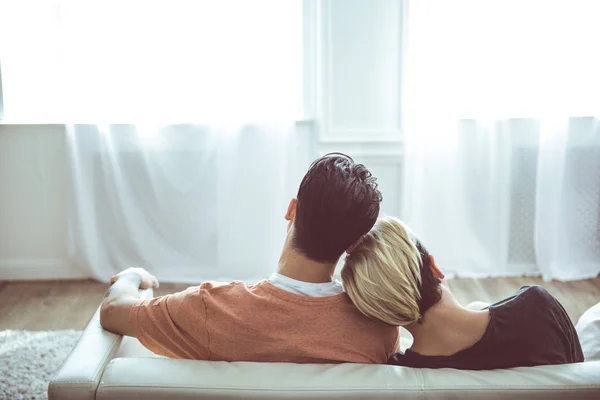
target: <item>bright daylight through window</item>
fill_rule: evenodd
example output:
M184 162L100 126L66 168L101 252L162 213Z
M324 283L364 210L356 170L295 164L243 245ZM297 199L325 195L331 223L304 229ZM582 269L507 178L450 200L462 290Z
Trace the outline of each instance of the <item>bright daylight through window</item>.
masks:
M80 122L99 121L122 122L156 121L165 122L201 122L297 118L301 116L302 98L302 0L241 0L196 1L187 0L157 1L0 0L0 53L4 94L5 118L17 121L60 122L71 121Z

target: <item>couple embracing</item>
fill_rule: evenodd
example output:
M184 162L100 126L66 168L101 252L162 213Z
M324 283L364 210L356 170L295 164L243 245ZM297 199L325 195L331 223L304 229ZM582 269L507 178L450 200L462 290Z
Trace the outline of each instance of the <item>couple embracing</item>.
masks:
M572 323L560 303L541 286L524 287L510 297L480 310L468 309L459 304L443 281L444 277L433 257L407 225L393 217L378 218L382 198L375 179L365 166L342 154L331 153L315 161L301 182L297 197L291 200L285 218L288 222L287 235L276 273L257 284L206 282L178 293L147 300L141 300L137 289L159 286L156 278L142 268L130 268L113 277L101 308L101 325L109 331L135 337L154 353L168 357L205 360L311 363L385 363L423 368L493 369L584 361L581 346ZM399 326L407 329L415 339L411 348L399 352ZM346 253L341 282L333 279L336 263Z

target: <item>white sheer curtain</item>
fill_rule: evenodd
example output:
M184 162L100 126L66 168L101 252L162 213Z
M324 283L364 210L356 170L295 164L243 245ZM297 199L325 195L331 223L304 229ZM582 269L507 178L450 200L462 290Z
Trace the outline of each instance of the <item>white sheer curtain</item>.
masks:
M451 1L418 0L410 2L406 67L405 110L406 154L403 217L422 238L445 270L457 276L496 276L542 274L545 279L569 280L596 276L600 271L600 100L600 56L597 51L600 26L597 22L600 4L594 1Z
M256 280L264 277L274 270L285 238L287 224L284 217L289 199L294 196L308 162L306 133L293 126L276 125L212 126L191 125L147 126L139 125L72 125L67 128L73 187L71 215L71 254L73 263L89 271L91 276L104 281L125 267L137 265L148 267L161 281L196 282L207 280Z
M72 185L70 224L70 260L97 279L105 280L118 271L133 265L145 266L161 280L197 282L210 279L259 279L274 271L287 229L284 216L289 199L295 195L300 179L308 165L308 130L294 122L302 117L302 0L180 0L158 1L134 0L0 0L0 47L7 119L21 122L66 123Z

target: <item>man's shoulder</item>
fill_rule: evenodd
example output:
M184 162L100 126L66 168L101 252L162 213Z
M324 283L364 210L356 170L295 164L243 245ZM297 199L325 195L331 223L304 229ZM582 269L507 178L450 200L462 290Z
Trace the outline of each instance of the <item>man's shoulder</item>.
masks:
M261 285L262 281L255 284L251 284L241 281L222 282L218 281L206 281L197 287L199 293L203 294L202 293L210 295L221 295L226 296L230 294L233 295L238 295L252 292Z
M255 284L249 284L243 281L232 281L228 282L214 281L206 281L199 285L200 289L206 289L208 290L222 288L222 289L233 288L251 288L255 286L260 284L262 281Z
M219 293L223 294L229 291L236 290L247 290L250 286L240 281L225 282L211 281L206 281L199 285L189 287L176 293L171 294L164 296L172 301L175 299L182 300L197 297L201 297L206 294L215 294Z

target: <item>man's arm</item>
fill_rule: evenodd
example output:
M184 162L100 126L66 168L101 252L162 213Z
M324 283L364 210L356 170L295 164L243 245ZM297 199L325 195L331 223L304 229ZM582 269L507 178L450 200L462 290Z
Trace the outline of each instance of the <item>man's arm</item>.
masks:
M111 278L111 286L106 293L102 302L100 313L100 323L103 328L114 333L129 336L135 336L135 334L129 320L129 314L132 306L141 299L138 289L157 288L159 285L155 277L150 274L142 268L130 268Z

